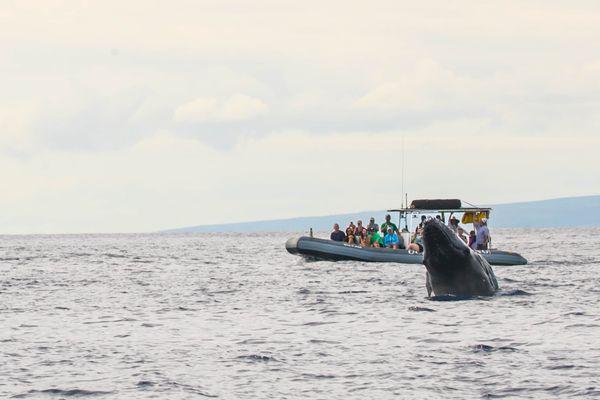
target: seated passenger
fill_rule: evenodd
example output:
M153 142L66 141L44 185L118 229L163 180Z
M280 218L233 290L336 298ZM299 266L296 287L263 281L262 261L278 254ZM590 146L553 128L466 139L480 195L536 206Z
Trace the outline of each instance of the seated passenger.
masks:
M372 229L368 231L369 235L369 242L372 247L381 248L379 247L384 247L384 242L378 230Z
M476 235L474 230L471 230L469 234L468 242L467 244L471 249L476 250Z
M360 236L359 238L359 242L358 244L362 247L370 247L370 241L367 235L365 234L364 236Z
M375 231L379 231L379 226L376 222L375 224L375 218L373 217L371 217L368 225L367 226L367 230L371 230L371 229Z
M414 237L412 242L408 246L408 250L412 250L417 252L420 253L424 250L422 237L423 233L423 227L418 227L417 232Z
M354 233L356 244L361 244L361 240L365 239L366 240L367 233L367 229L362 226L362 220L358 220L355 229Z
M356 243L355 242L355 228L356 228L352 221L350 224L346 229L346 242L352 244Z
M400 241L399 236L395 233L393 228L390 225L387 229L387 234L385 235L384 242L385 247L388 248L398 249L400 245Z
M342 242L345 240L346 236L339 228L339 224L335 223L333 226L333 231L330 236L330 239L334 241Z
M420 222L415 230L415 234L417 234L419 229L424 227L425 221L426 223L427 217L424 215L422 215L421 218L421 222Z

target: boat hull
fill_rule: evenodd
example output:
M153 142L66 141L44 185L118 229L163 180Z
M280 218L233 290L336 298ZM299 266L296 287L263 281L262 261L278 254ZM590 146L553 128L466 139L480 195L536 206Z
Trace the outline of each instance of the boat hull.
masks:
M408 250L396 250L384 248L364 248L346 243L322 239L303 236L289 239L286 243L286 248L289 253L302 256L308 259L316 260L339 261L349 260L367 262L389 262L409 264L422 264L423 260L423 254ZM492 265L522 265L527 264L527 260L520 255L516 253L499 250L489 250L485 251L479 251L486 260Z

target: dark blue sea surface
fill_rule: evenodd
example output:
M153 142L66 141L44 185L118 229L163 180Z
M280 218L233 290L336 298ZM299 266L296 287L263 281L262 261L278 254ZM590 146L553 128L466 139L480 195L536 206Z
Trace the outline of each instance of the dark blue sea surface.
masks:
M600 397L600 229L513 229L492 231L497 247L519 252L531 261L527 266L494 267L502 291L495 297L463 300L426 298L424 267L419 265L312 262L288 254L284 248L286 234L187 234L0 236L0 398L57 398L188 399L192 398L259 399L472 398L511 398Z

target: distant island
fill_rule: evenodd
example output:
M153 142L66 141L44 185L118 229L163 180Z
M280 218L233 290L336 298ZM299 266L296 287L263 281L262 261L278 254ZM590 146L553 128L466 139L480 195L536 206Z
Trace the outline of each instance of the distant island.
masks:
M492 205L493 210L490 220L490 226L498 228L536 228L559 227L600 227L600 195L562 198L537 201L510 203ZM307 232L311 227L315 231L328 231L334 223L338 222L342 225L361 219L366 222L373 215L379 223L384 220L385 210L376 210L334 215L258 221L222 224L192 226L162 231L167 233L206 232Z

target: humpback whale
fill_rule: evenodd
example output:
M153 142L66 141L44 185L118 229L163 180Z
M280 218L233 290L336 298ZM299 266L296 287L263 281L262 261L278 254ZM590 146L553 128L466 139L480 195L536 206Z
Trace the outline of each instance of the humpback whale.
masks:
M423 263L427 269L426 278L426 284L429 297L433 291L435 296L451 295L460 296L491 296L499 289L498 284L490 264L478 253L472 250L448 227L436 219L431 219L425 223L423 235L424 254Z

